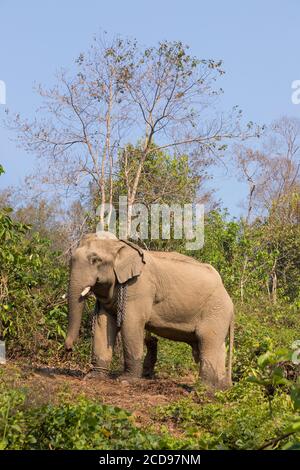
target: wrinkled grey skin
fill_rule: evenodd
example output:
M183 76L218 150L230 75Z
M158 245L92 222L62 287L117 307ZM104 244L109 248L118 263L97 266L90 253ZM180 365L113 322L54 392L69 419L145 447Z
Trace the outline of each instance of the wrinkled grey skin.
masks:
M156 252L146 251L133 244L117 239L109 234L100 239L94 234L84 236L71 261L69 291L69 318L66 348L70 350L79 333L84 301L85 290L89 287L101 304L101 308L95 325L94 340L95 372L104 375L109 371L117 330L116 323L117 283L128 282L126 313L121 329L124 353L125 374L130 377L141 377L143 370L142 360L145 329L147 352L144 364L144 374L151 375L156 361L157 351L157 339L151 336L151 332L168 339L185 342L191 345L194 358L200 365L200 376L205 383L222 388L231 384L231 363L233 340L233 305L218 273L211 265L199 263L192 258L173 252ZM227 373L225 365L226 358L225 340L230 331L230 347Z

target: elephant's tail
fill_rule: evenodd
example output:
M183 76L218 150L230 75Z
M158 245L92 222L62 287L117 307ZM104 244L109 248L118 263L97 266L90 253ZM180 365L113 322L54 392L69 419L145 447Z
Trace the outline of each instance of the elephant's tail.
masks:
M233 385L232 384L232 365L233 357L234 337L234 315L233 315L230 323L229 330L229 355L228 359L227 376L227 381L229 386Z

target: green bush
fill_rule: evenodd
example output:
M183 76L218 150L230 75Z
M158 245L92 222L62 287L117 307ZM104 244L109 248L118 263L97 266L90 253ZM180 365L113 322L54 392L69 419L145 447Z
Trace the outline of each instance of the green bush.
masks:
M36 443L33 446L30 442L27 448L34 449L132 449L154 448L159 445L159 440L153 436L138 429L134 424L129 413L121 409L106 405L98 404L82 398L76 404L72 403L58 406L48 405L31 411L30 418L33 426L31 431L36 439Z
M299 312L291 305L288 306L282 302L277 305L271 305L261 298L256 301L245 304L240 304L236 302L235 310L236 314L235 327L234 359L233 370L233 376L235 381L248 374L250 368L256 366L258 357L272 347L277 348L283 347L290 348L293 342L299 338L300 324Z
M274 439L279 435L284 434L287 427L287 422L293 418L293 408L289 395L281 392L276 393L273 399L272 414L270 413L269 402L263 391L242 380L229 391L225 392L218 392L209 403L196 403L191 397L158 409L157 413L168 421L173 421L186 437L192 438L195 448L249 450L259 449L268 441Z
M0 284L0 338L5 339L9 358L17 358L21 356L31 359L38 360L46 364L61 361L64 341L67 327L67 303L66 296L67 288L68 268L65 261L60 253L52 251L50 241L41 237L38 233L32 233L30 227L13 220L11 208L0 209L0 263L1 267ZM90 349L90 319L85 317L83 322L80 347L76 347L72 360L75 364L85 364L89 361Z
M18 450L24 448L29 442L33 444L35 440L34 436L27 431L27 417L24 411L25 394L20 390L3 390L2 388L0 396L0 450L9 449L14 449Z

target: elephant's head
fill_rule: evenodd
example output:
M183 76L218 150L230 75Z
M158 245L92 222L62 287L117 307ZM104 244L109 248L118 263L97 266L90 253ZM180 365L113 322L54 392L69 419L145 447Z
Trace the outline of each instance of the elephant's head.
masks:
M70 277L68 299L68 330L65 345L67 350L71 350L74 342L78 336L80 327L85 298L90 291L94 292L98 299L103 303L108 303L113 299L116 282L122 284L141 273L144 261L143 252L139 247L126 241L119 240L113 235L106 232L101 236L98 234L90 234L83 237L79 246L71 257L70 266Z

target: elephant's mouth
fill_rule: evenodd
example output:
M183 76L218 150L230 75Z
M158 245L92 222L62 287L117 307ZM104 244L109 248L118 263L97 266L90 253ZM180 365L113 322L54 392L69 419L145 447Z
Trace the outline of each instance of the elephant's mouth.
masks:
M95 285L92 287L92 291L96 297L102 301L102 302L109 301L111 300L113 284L109 282L101 282L97 281Z

